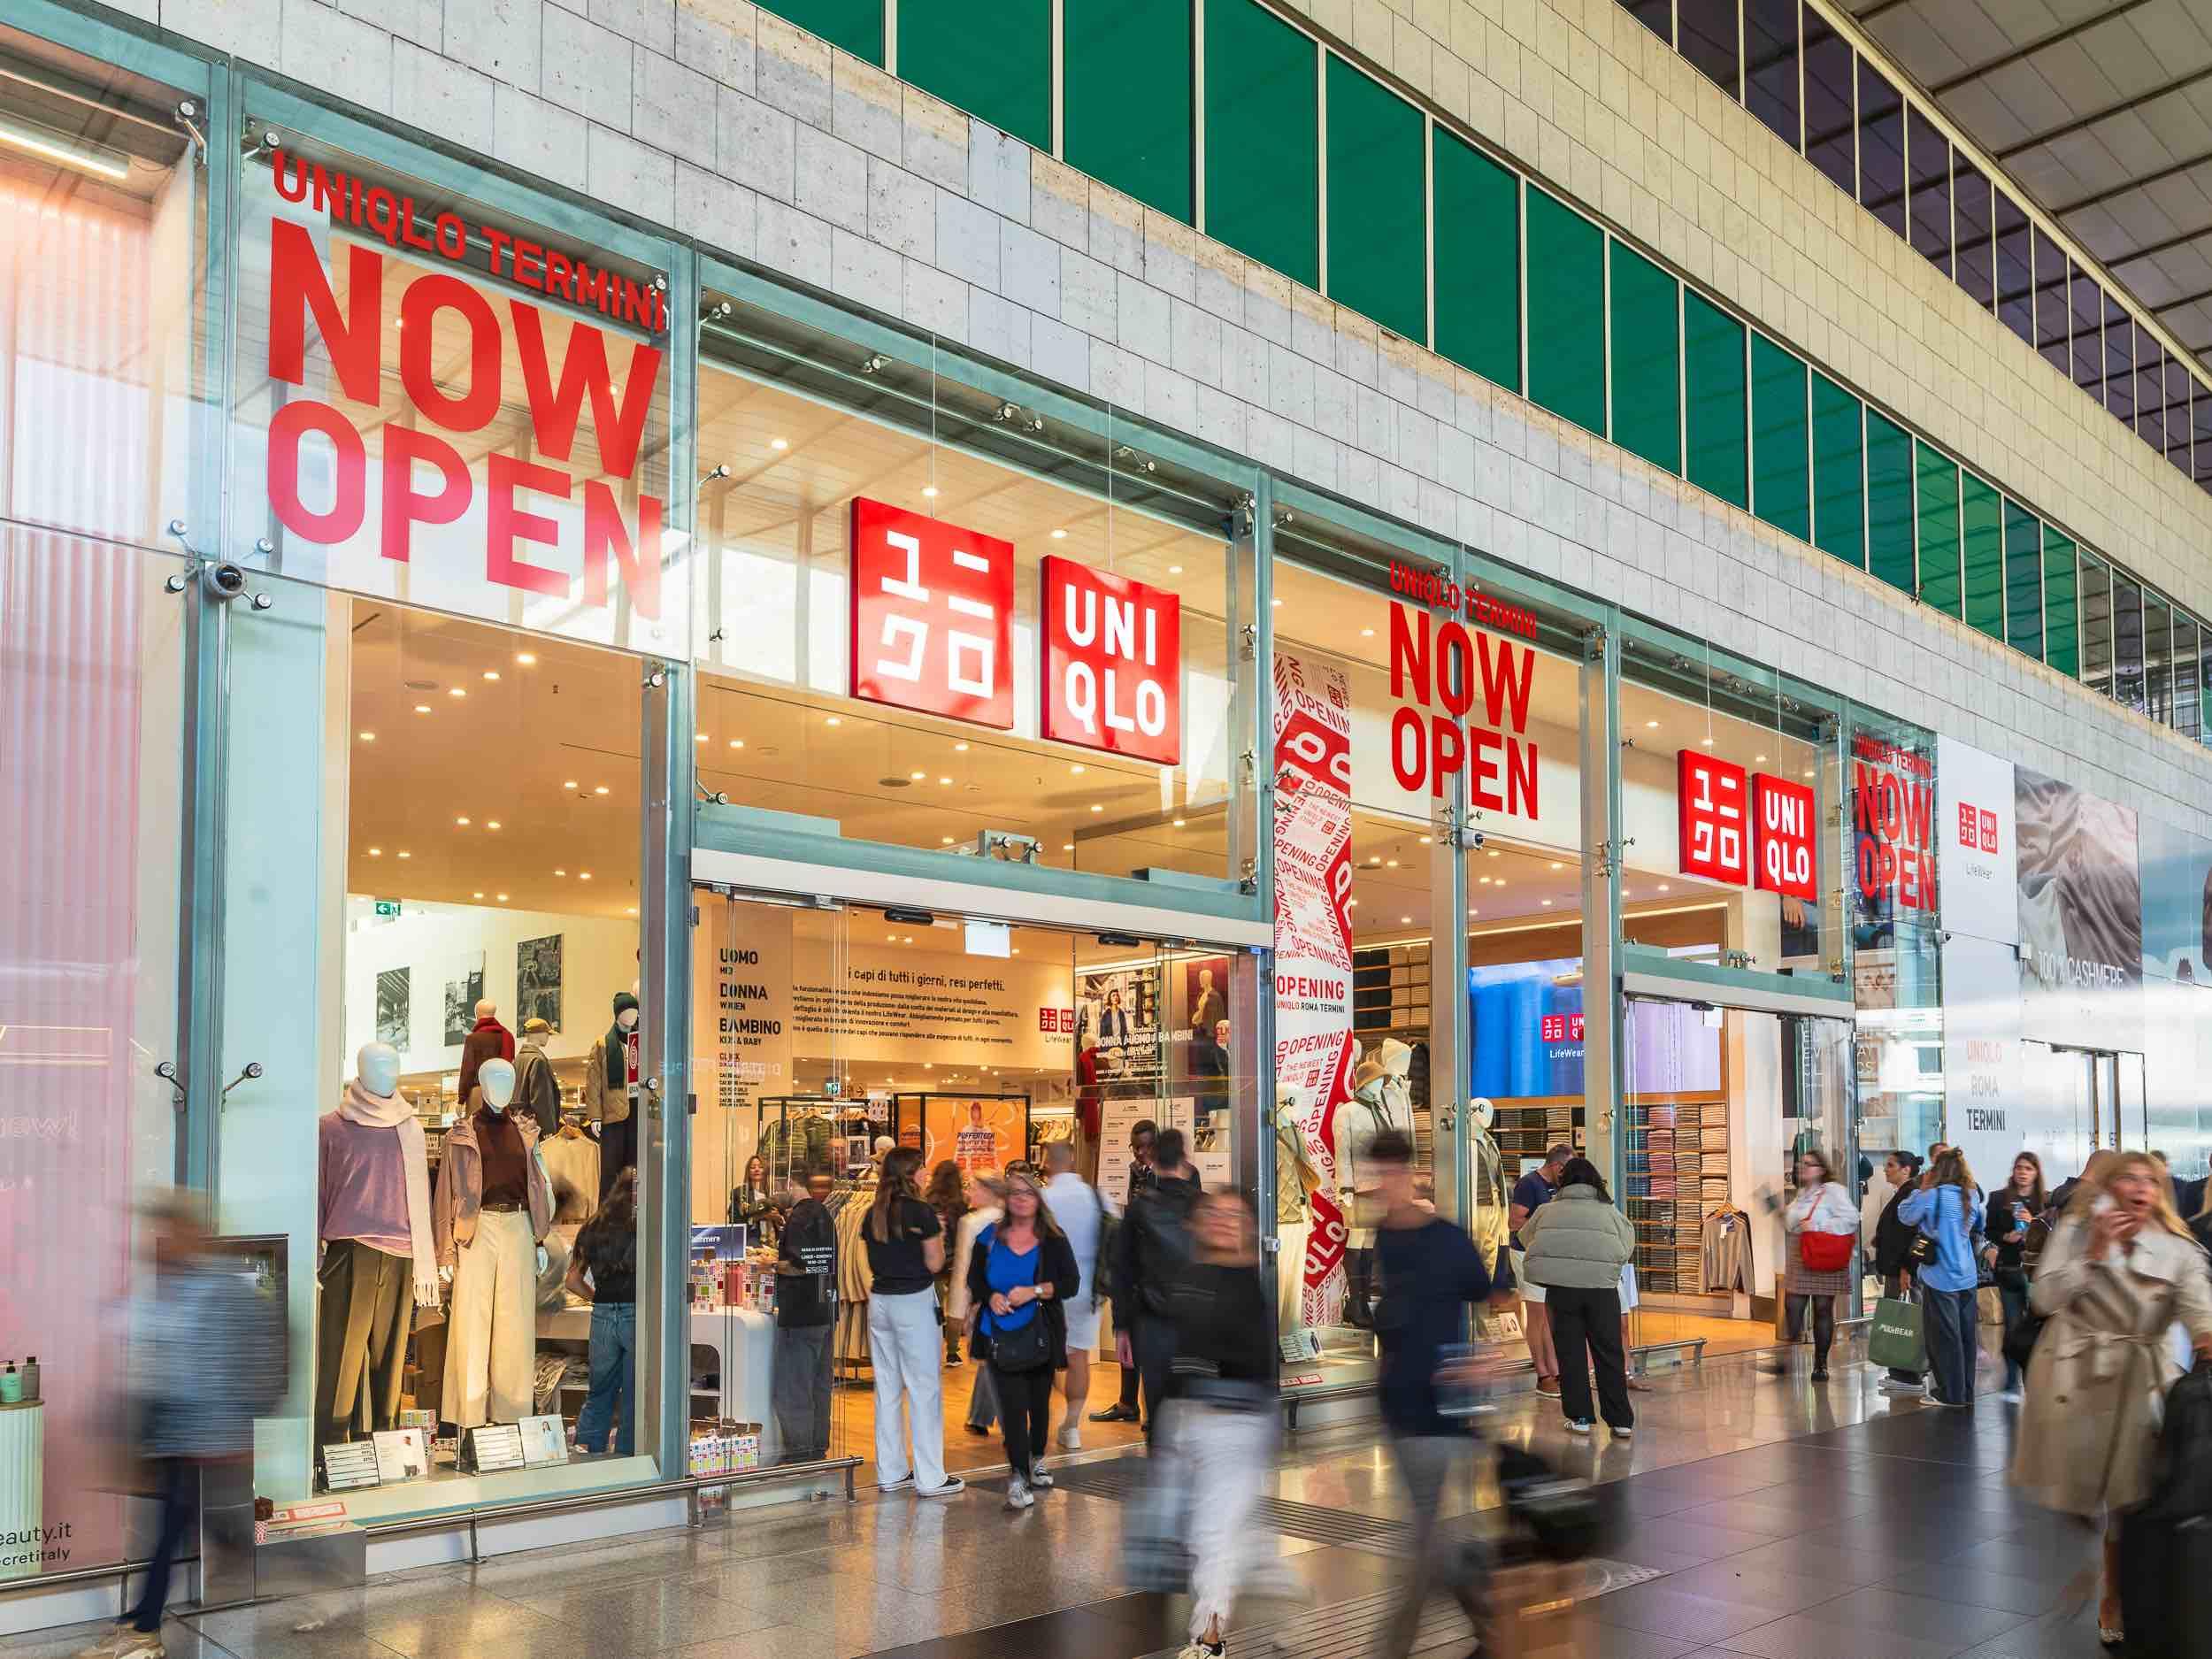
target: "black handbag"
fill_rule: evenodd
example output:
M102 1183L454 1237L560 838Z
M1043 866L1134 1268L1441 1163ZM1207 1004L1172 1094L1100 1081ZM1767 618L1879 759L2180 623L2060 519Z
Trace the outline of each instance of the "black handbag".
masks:
M1010 1373L1027 1372L1051 1366L1053 1355L1047 1303L1041 1298L1028 1305L1034 1310L1032 1317L1023 1325L1009 1331L994 1330L988 1336L988 1360L998 1370ZM1041 1239L1037 1248L1037 1272L1043 1271L1045 1250ZM991 1242L994 1248L996 1241L995 1228Z

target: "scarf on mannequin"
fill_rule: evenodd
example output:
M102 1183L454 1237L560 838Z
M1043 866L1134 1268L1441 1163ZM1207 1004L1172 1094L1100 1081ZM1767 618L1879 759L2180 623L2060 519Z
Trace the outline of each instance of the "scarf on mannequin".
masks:
M426 1137L411 1104L400 1095L373 1095L357 1078L349 1080L338 1110L343 1119L360 1125L396 1130L400 1141L411 1248L413 1294L418 1306L435 1306L440 1299L440 1285L433 1241Z

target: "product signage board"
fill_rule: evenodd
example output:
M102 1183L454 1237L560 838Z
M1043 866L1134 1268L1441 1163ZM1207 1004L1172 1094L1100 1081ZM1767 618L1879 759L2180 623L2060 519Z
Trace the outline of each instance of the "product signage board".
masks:
M1686 749L1679 752L1678 762L1678 801L1679 818L1679 870L1683 873L1728 885L1745 886L1750 872L1748 779L1746 768L1713 756Z
M849 694L857 698L1006 731L1014 727L1012 635L1015 559L1012 543L877 501L856 496L850 506Z
M429 1462L425 1445L425 1432L418 1426L376 1432L372 1435L380 1481L388 1484L422 1478L428 1471Z
M569 1461L569 1446L564 1420L557 1413L523 1417L518 1423L525 1466L534 1467L564 1464Z
M2015 782L2020 994L2024 1029L2045 1041L2103 1049L2139 1050L2143 1048L2143 919L2138 820L2134 811L2059 780L2016 766Z
M378 1448L373 1441L355 1441L325 1444L322 1448L326 1487L333 1492L373 1487L380 1484L381 1478L379 1466Z
M1753 776L1754 887L1810 902L1818 899L1815 792L1809 787L1763 772Z
M972 1097L932 1094L924 1102L922 1148L926 1169L949 1157L965 1175L979 1170L1000 1169L1026 1156L1027 1102L1016 1096Z
M1179 764L1181 747L1179 600L1175 594L1058 557L1042 560L1042 703L1040 730L1047 739L1168 766Z
M2013 763L1952 739L1938 737L1937 864L1943 905L1943 926L1949 933L2010 945L2019 937L2015 768ZM1950 979L1947 958L1946 987L1957 983Z
M1334 1137L1339 1108L1351 1098L1351 1075L1357 1051L1352 1031L1351 820L1349 682L1340 668L1279 651L1274 663L1273 772L1276 778L1274 837L1277 860L1275 933L1276 1074L1278 1092L1303 1139L1307 1158L1318 1176L1301 1276L1300 1320L1310 1327L1338 1324L1345 1292L1346 1218L1333 1194L1340 1183L1340 1160Z
M469 1452L469 1466L478 1474L524 1467L522 1431L518 1424L503 1424L465 1429L464 1434Z
M240 480L249 508L243 544L273 534L268 564L288 576L600 642L687 656L689 602L664 537L669 394L662 347L668 311L661 288L494 224L278 148L254 197L265 232L266 375L266 442L239 450L261 476Z
M2055 1157L2063 1169L2076 1127L2070 1100L2054 1111L2055 1102L2033 1102L2024 1094L2021 1000L2012 945L1949 928L1948 907L1958 890L1945 874L1947 934L1940 949L1944 991L1945 1138L1966 1151L1969 1165L1986 1189L2002 1183L2014 1156L2024 1148L2038 1152L2051 1172ZM1942 762L1946 780L1951 776L1947 755Z
M1463 623L1455 603L1439 623L1426 605L1394 599L1389 609L1390 696L1394 705L1388 733L1392 772L1402 790L1441 800L1449 793L1454 774L1466 773L1470 802L1480 811L1534 821L1540 814L1540 749L1530 729L1530 702L1540 659L1534 649ZM1534 618L1476 594L1463 599L1464 614L1534 633Z

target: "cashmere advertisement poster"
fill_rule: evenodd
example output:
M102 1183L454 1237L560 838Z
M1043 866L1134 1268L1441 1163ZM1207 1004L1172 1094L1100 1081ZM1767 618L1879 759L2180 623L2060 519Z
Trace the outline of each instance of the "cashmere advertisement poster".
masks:
M2142 1048L2143 892L2139 868L2139 836L2136 813L2066 783L2020 767L2015 772L2022 1028L2049 1042L2122 1050Z
M1276 1078L1321 1184L1311 1201L1312 1218L1300 1282L1300 1317L1308 1327L1338 1324L1345 1294L1346 1220L1333 1195L1340 1177L1333 1126L1338 1107L1350 1097L1350 1071L1357 1052L1352 1032L1352 928L1348 905L1351 887L1350 687L1341 669L1279 653L1274 660L1274 833L1277 865L1275 918Z

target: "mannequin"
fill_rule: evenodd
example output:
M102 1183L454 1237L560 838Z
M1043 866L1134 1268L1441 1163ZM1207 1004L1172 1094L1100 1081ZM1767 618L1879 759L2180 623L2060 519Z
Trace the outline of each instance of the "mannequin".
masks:
M1309 1197L1322 1184L1313 1166L1296 1118L1296 1092L1284 1086L1278 1089L1272 1118L1276 1143L1276 1205L1278 1247L1278 1313L1279 1331L1295 1330L1302 1325L1301 1295L1305 1251L1310 1227Z
M1189 1025L1194 1033L1210 1034L1216 1023L1224 1018L1224 1005L1219 993L1215 987L1213 970L1202 968L1199 972L1199 986L1194 999Z
M1470 1106L1471 1137L1475 1190L1475 1214L1471 1233L1486 1267L1494 1271L1497 1261L1509 1246L1508 1210L1511 1195L1503 1173L1502 1156L1493 1133L1496 1109L1489 1099L1478 1097Z
M580 1224L590 1217L600 1194L601 1148L583 1133L572 1110L563 1117L556 1133L539 1141L539 1152L555 1197L557 1225Z
M635 1166L640 1066L638 998L633 992L621 992L613 997L613 1021L608 1031L594 1041L585 1068L584 1095L588 1117L598 1125L601 1152L600 1195L603 1202L623 1168Z
M411 1104L397 1094L401 1056L388 1043L365 1044L340 1107L319 1118L319 1289L315 1446L346 1440L396 1426L412 1306L436 1307L440 1295L425 1136Z
M463 1430L489 1422L515 1422L533 1409L537 1281L547 1263L541 1243L551 1225L554 1209L550 1187L536 1150L538 1130L534 1117L507 1110L515 1093L515 1068L506 1059L490 1058L481 1063L470 1112L447 1133L436 1209L438 1258L453 1283L442 1394L442 1414Z
M1387 1037L1355 1070L1353 1096L1337 1110L1335 1142L1340 1161L1341 1203L1350 1223L1346 1260L1348 1286L1346 1306L1346 1322L1363 1329L1369 1325L1373 1290L1372 1270L1373 1230L1371 1223L1359 1225L1371 1204L1363 1201L1360 1164L1366 1147L1385 1129L1398 1129L1410 1137L1413 1128L1409 1088L1410 1046Z
M536 1118L541 1137L552 1137L560 1128L561 1090L545 1048L554 1033L549 1023L541 1018L526 1019L513 1058L517 1070L517 1107Z
M463 1042L457 1092L462 1111L471 1110L472 1091L477 1086L479 1069L484 1061L495 1057L511 1062L516 1058L517 1046L514 1035L496 1019L496 1002L487 997L474 1004L475 1025Z

